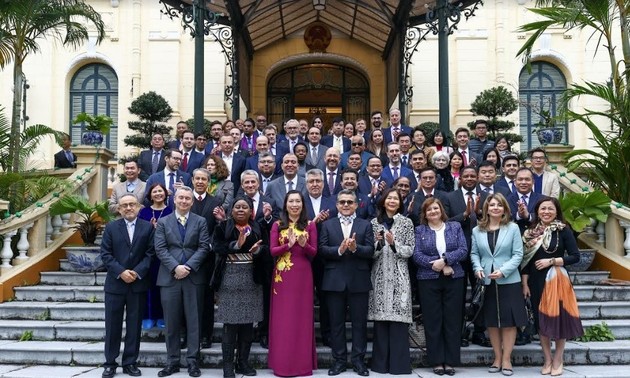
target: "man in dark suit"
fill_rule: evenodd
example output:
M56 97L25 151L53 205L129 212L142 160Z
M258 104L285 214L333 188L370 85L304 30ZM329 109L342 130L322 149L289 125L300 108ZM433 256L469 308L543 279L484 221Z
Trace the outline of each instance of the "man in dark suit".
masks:
M507 189L512 193L516 193L516 187L515 183L516 175L520 167L520 161L516 155L508 155L503 158L502 163L502 167L503 175L497 179L496 186L499 187L503 187Z
M222 207L222 200L207 193L208 184L210 180L210 172L204 168L198 168L193 173L193 187L195 199L191 208L191 212L205 218L208 230L214 230L218 223L213 213L217 207ZM201 348L210 348L212 344L214 325L214 292L208 285L204 285L203 290L204 290L201 323L200 327L201 331ZM215 266L215 255L211 251L201 267L206 273L206 277L211 277Z
M158 220L154 241L156 254L161 262L157 278L157 284L160 288L161 299L166 323L167 366L157 373L159 377L169 376L180 371L180 339L181 327L184 323L186 328L187 350L186 357L189 375L198 378L201 374L198 361L200 342L200 332L199 328L202 311L204 288L208 282L208 274L202 267L211 250L210 240L206 220L190 211L194 200L192 188L182 186L175 192L175 212Z
M184 172L179 169L181 163L182 155L179 150L172 149L167 151L165 159L166 165L164 169L153 174L147 179L146 186L148 191L154 183L159 183L165 186L169 193L168 203L173 209L174 201L174 193L177 188L183 186L191 186L191 177L188 173ZM149 202L145 200L144 206L150 206Z
M470 134L469 128L461 127L456 130L455 135L457 146L456 151L458 151L462 154L463 162L463 166L471 166L476 167L482 160L482 155L479 154L473 151L469 148Z
M242 151L247 157L251 156L255 154L257 149L257 145L256 141L259 135L255 131L256 129L255 122L252 118L248 118L244 120L243 127L242 136L238 142L239 146L239 151Z
M54 168L76 168L76 162L77 158L75 154L71 150L71 146L72 142L71 138L69 134L64 134L61 140L61 144L62 150L58 152L54 155Z
M323 190L323 195L327 197L334 197L342 189L341 184L341 169L339 165L340 161L340 156L339 151L335 148L328 148L325 157L326 167L324 171L325 183Z
M400 152L401 154L400 145L396 142L390 142L387 147L387 152L389 163L383 170L382 175L383 180L385 181L388 187L391 187L393 183L397 178L402 176L407 177L411 180L414 180L413 169L403 166L400 159Z
M291 119L286 122L284 129L286 139L277 140L277 145L289 153L293 153L293 149L296 143L300 142L304 142L304 140L299 134L299 122L295 119Z
M340 154L344 153L351 150L351 144L350 139L346 138L343 134L345 124L343 119L339 117L333 118L332 131L332 135L327 135L322 138L321 143L322 144L328 147L333 147L337 148Z
M376 211L375 204L377 203L377 199L371 194L366 195L358 191L358 183L360 179L357 171L347 168L341 172L341 181L342 189L352 191L357 196L357 203L356 216L362 219L370 220L376 216Z
M117 209L123 218L110 222L105 229L101 245L101 257L107 269L107 274L104 287L105 297L105 358L103 378L112 378L115 374L117 365L116 360L120 352L120 346L122 335L123 317L126 313L126 326L125 343L122 360L123 373L133 376L140 376L141 372L136 365L140 346L142 313L146 299L146 293L150 285L149 268L154 254L153 241L153 226L148 222L137 218L140 209L140 205L134 193L128 193L120 197Z
M352 347L351 360L355 372L362 376L370 375L364 361L367 344L367 328L368 294L372 288L370 276L370 265L374 252L374 237L370 222L356 217L357 201L356 195L351 191L342 190L337 196L338 217L330 219L322 224L319 239L319 252L326 260L322 288L326 292L331 326L331 346L334 363L328 372L329 375L337 375L346 370L347 354L345 328L346 308L349 307L352 326Z
M507 199L509 204L513 219L517 223L522 235L533 218L533 214L535 209L536 203L542 199L547 197L533 191L534 180L533 173L529 168L522 167L517 171L515 181L516 193L512 193Z
M205 153L199 153L195 151L195 134L191 131L187 130L183 132L181 140L181 145L182 161L180 166L181 170L191 175L194 170L200 167L205 159Z
M478 181L477 192L481 194L481 202L479 207L481 210L489 194L500 193L507 199L511 193L507 188L496 184L497 174L496 167L492 161L483 161L477 166L478 176Z
M395 108L390 110L389 115L390 127L382 129L385 144L390 144L392 141L396 141L399 134L404 132L409 135L411 135L413 131L411 127L401 124L402 119L400 110Z
M372 196L371 198L377 199L380 194L387 186L387 184L382 176L383 168L382 163L379 157L373 156L368 159L367 166L367 174L359 177L358 188L359 193Z
M164 149L164 138L162 134L158 133L153 133L151 140L151 149L141 151L138 160L138 164L141 170L139 178L145 182L149 176L164 169L166 165L165 157L167 152Z
M176 125L176 139L173 140L168 143L168 148L171 149L181 149L181 139L184 131L190 130L190 128L188 124L184 121L179 121Z
M240 185L240 175L245 169L246 160L243 155L234 152L235 140L231 135L224 135L220 138L221 148L221 152L220 156L224 161L230 173L229 179L234 185L235 195Z
M434 197L440 200L445 208L448 206L448 193L437 189L437 175L434 169L426 167L421 169L419 175L420 181L418 190L409 195L413 196L407 208L409 218L411 219L415 228L420 224L420 216L423 203L427 198Z
M206 147L206 155L211 154L218 154L218 148L220 145L220 137L224 134L223 126L221 122L216 120L211 123L210 128L210 134L211 132L210 138L207 142Z

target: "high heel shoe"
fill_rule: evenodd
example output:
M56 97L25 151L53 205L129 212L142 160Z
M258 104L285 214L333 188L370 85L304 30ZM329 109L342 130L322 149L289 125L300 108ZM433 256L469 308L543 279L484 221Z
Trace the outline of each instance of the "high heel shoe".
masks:
M558 368L553 368L553 366L552 365L551 372L551 376L561 376L563 373L563 363L559 365Z
M550 365L543 365L542 369L541 370L541 375L547 375L551 374L552 366L552 364L548 364Z

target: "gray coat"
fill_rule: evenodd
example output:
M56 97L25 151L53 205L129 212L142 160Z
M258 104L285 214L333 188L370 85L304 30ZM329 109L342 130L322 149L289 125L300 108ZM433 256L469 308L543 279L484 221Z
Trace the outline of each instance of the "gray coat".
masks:
M412 323L412 296L408 266L408 259L413 253L415 245L413 222L406 217L396 213L391 230L394 235L395 253L385 241L382 250L376 250L376 236L385 227L374 218L371 222L375 238L375 245L374 262L372 268L371 277L373 289L369 294L369 302L368 319L378 321L392 321L406 323Z

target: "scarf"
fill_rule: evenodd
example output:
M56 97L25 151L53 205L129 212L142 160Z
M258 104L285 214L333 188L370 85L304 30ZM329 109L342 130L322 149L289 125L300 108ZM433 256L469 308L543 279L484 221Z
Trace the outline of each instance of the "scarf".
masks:
M542 222L538 223L534 228L527 229L523 235L524 251L523 259L521 263L521 268L524 268L529 262L541 246L548 250L550 244L553 232L564 229L566 225L558 220L553 220L549 226L545 226Z
M211 178L211 179L207 189L207 193L213 195L215 195L218 185L218 181L216 178L212 177Z

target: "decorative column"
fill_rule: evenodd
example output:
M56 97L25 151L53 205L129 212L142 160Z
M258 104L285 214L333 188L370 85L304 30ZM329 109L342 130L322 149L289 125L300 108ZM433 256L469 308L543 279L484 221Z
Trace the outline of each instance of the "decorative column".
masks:
M11 261L13 257L13 252L11 248L11 238L17 234L17 230L12 230L1 236L4 238L3 247L0 253L0 257L1 261L0 268L4 269L8 269L12 268Z
M625 251L625 256L626 258L630 258L630 222L626 221L619 221L620 226L624 228L625 230L625 237L623 245L623 247Z
M20 234L20 238L17 244L18 256L14 260L15 265L18 265L24 262L28 259L27 253L30 247L30 244L28 238L28 231L33 227L34 223L31 223L20 228L19 230Z

